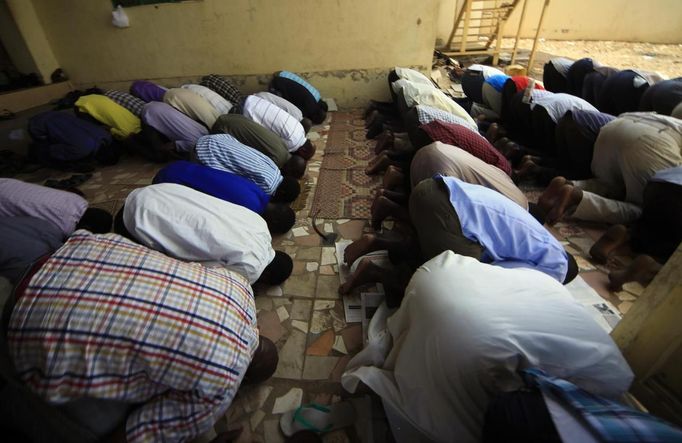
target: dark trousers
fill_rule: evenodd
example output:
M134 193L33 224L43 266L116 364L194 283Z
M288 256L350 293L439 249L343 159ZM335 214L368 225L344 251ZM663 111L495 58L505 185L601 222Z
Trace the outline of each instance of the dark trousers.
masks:
M543 83L546 90L557 93L564 93L568 92L567 79L561 74L557 71L555 67L551 62L547 62L544 66L543 75Z
M639 76L634 71L628 70L624 70L607 78L603 83L597 99L597 108L602 112L616 116L626 112L633 112L638 110L640 101L642 96L649 86L648 82L636 88L633 83L634 79Z
M667 260L674 252L682 240L682 191L682 186L676 184L663 182L649 182L645 188L643 198L642 215L634 227L632 234L631 245L636 252L649 254Z
M392 84L394 82L400 79L395 70L391 70L389 73L388 78L388 83L389 89L392 99L395 104L396 101L396 94L393 89Z
M549 115L545 108L541 106L535 106L531 113L533 139L534 143L530 145L543 154L552 157L556 156L555 134L556 124Z
M573 63L567 73L567 83L568 93L576 96L581 97L584 79L586 75L593 71L594 64L592 58L583 58Z
M482 89L485 79L482 72L478 71L472 71L466 70L463 75L461 82L462 88L466 96L474 102L477 103L483 103Z
M558 443L562 441L556 429L541 393L536 390L531 391L521 390L513 392L500 394L491 401L485 415L483 430L481 441L485 443L517 442L532 443Z
M591 167L595 138L587 135L581 129L574 121L571 112L562 117L556 125L555 134L555 143L558 160L559 175L563 175L571 179L586 179L592 177Z

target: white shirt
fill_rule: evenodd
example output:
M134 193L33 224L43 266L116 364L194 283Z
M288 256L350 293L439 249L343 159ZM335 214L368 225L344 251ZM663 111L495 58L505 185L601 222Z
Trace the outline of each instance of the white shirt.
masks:
M446 251L422 265L413 275L399 309L382 324L379 315L386 309L380 308L368 327L369 345L350 361L342 378L342 386L352 393L360 380L369 387L390 407L406 418L431 441L442 442L456 441L466 443L480 441L485 411L492 393L518 390L524 385L517 371L531 366L543 369L551 375L566 379L595 394L615 398L628 390L633 374L614 342L559 282L540 272L528 269L504 269Z
M245 100L243 113L245 116L267 128L279 135L284 141L289 152L296 152L306 141L305 130L299 121L283 109L258 96L251 95Z
M412 69L399 67L395 67L395 71L399 78L414 82L428 85L433 87L433 82L425 75L418 71Z
M187 89L199 95L209 102L220 114L227 114L233 106L231 103L221 96L207 87L195 84L186 84L181 86L182 88Z
M547 112L550 117L555 123L569 111L576 110L599 112L598 109L585 100L570 94L560 93L546 94L536 97L534 93L530 106L532 110L537 106L543 107Z
M402 89L406 100L410 106L409 101L413 95L423 93L425 93L437 88L432 84L427 84L416 82L401 78L401 79L394 81L391 86L394 92L397 93ZM410 98L407 97L408 92L410 94Z
M303 115L301 110L292 103L285 99L275 94L265 91L253 94L275 105L289 113L293 117L299 122L303 119Z
M123 216L124 225L132 235L145 246L182 260L209 263L217 262L243 275L252 283L258 279L265 268L275 256L266 222L257 214L247 209L178 184L162 183L137 189L131 192L126 200Z

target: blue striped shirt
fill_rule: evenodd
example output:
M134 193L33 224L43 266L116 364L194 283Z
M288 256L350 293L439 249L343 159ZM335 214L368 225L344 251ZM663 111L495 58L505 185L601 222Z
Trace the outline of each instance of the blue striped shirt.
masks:
M267 195L273 195L276 190L283 180L283 176L275 163L269 158L255 149L248 147L229 134L216 134L202 137L198 140L196 147L196 155L200 162L207 166L232 173L249 179L261 188Z
M294 81L305 87L308 91L312 94L316 101L318 101L322 98L320 92L309 83L305 80L296 74L288 71L282 71L277 75L280 77L286 78Z

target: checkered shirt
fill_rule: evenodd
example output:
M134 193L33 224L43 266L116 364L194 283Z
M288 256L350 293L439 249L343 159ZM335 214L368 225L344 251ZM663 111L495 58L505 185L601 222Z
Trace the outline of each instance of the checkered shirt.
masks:
M478 133L458 124L449 123L438 120L435 120L427 124L419 126L433 141L437 141L458 147L477 157L487 163L497 167L510 175L512 170L510 163L497 149Z
M464 126L473 131L478 131L477 126L469 121L446 111L433 107L425 105L417 105L416 108L418 119L420 124L427 124L435 120L440 120L445 122Z
M216 134L202 137L196 143L196 155L200 163L213 168L229 172L247 178L257 185L268 195L273 195L283 180L283 176L275 163L265 155L258 151L241 143L230 134Z
M634 409L590 393L565 380L549 376L544 371L534 368L523 371L527 384L536 385L543 391L553 394L566 406L579 417L583 418L589 427L599 436L599 440L608 443L657 443L678 442L682 441L682 430L654 416Z
M213 74L202 77L201 85L207 87L223 97L239 110L241 109L242 95L237 86L229 80L223 77Z
M138 117L142 115L143 108L146 103L142 100L126 92L118 91L114 90L106 91L104 95L108 97L118 104L122 106Z
M197 263L185 263L133 243L115 234L96 235L80 230L75 232L61 248L54 253L31 279L24 293L20 294L12 313L8 330L8 344L18 375L35 392L49 402L57 404L80 398L108 399L143 405L130 412L126 422L127 442L186 441L206 431L230 405L258 344L255 304L251 288L245 278L224 268L207 268Z

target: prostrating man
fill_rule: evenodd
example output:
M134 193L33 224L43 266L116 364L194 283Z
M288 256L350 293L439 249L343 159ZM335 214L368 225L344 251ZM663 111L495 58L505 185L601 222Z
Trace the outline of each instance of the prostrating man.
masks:
M164 94L167 90L167 88L161 86L151 82L143 80L138 80L133 82L130 88L130 93L134 96L139 98L148 103L154 101L162 102Z
M473 64L466 68L463 73L461 82L463 90L466 96L475 103L483 103L482 88L485 81L492 76L503 75L505 74L495 67L478 64Z
M543 76L543 83L546 89L555 93L568 93L568 83L567 76L570 68L574 61L563 57L556 57L551 59L544 65Z
M425 441L472 443L484 441L562 441L540 439L535 432L531 438L518 440L506 435L498 440L481 439L486 410L496 395L524 388L521 371L532 365L572 382L594 394L618 400L628 389L634 376L615 343L566 289L550 277L530 269L507 269L482 263L448 251L436 257L417 270L410 282L400 309L390 316L382 307L372 321L372 332L368 345L349 365L341 378L345 390L354 392L361 381L403 417L407 417ZM537 424L543 415L532 415L533 424ZM518 406L517 415L530 412Z
M282 97L266 91L264 91L253 94L279 107L287 112L298 121L301 122L304 118L301 110L292 103Z
M642 96L652 83L646 75L630 69L620 71L606 78L603 83L597 99L596 106L602 112L617 116L623 113L637 111Z
M682 76L676 78L662 81L650 86L641 97L638 110L642 112L646 112L653 111L659 114L666 115L672 115L673 109L682 102Z
M117 218L118 233L128 236L146 246L178 259L202 263L209 266L216 265L223 266L241 274L252 284L258 281L272 285L282 284L291 274L293 262L287 254L273 249L271 245L272 239L266 223L258 214L245 208L211 196L182 185L171 183L160 183L136 189L129 194Z
M246 278L228 269L208 268L196 263L181 262L113 234L97 235L77 230L57 252L24 278L15 294L7 331L9 353L18 378L34 393L100 439L110 438L114 441L187 441L208 430L230 405L240 384L262 381L272 374L277 364L276 348L270 341L258 335L254 297ZM15 400L18 408L26 402Z
M191 84L186 84L181 86L181 88L189 90L197 94L206 100L217 110L219 114L226 114L230 112L233 106L232 104L223 97L214 91L203 85Z
M567 112L575 110L598 112L596 108L583 99L569 94L561 93L554 93L550 94L545 94L540 97L534 98L530 105L532 112L532 137L534 141L533 145L537 150L546 155L554 157L556 155L555 132L557 123Z
M288 151L287 146L283 139L271 130L243 115L235 114L227 114L219 117L211 130L212 133L223 133L230 134L243 144L255 149L269 157L285 174L299 178L305 173L306 161L301 155L293 155Z
M409 201L409 210L386 199L373 207L372 222L375 228L388 216L403 222L412 222L417 238L393 240L382 236L364 237L347 247L344 259L349 265L368 252L387 248L394 258L406 259L418 251L417 265L447 250L502 267L536 269L565 284L573 280L578 272L576 261L562 246L535 218L519 205L498 192L483 186L466 183L454 177L438 176L421 181L412 191ZM377 268L371 261L360 262L357 270L339 290L343 294L350 292L354 287L372 281L383 281L388 294L394 299L402 294L399 282L404 280Z
M314 124L320 124L325 120L328 107L325 101L320 99L316 99L305 86L290 78L275 75L272 80L270 86L270 91L282 97L293 104L300 109L304 117L309 118Z
M93 95L82 96L75 102L75 107L78 112L88 115L109 128L113 136L118 139L125 139L141 130L141 120L128 110L104 95L92 94Z
M28 150L28 157L34 162L59 169L75 170L92 169L91 160L95 160L102 164L115 164L118 160L118 150L112 145L113 141L110 133L101 126L77 117L70 112L48 111L31 118L28 123L28 131L33 141Z
M195 120L204 124L207 128L211 128L220 114L206 99L188 89L178 88L171 88L165 93L163 101Z
M200 163L213 168L229 172L247 178L256 184L268 195L272 196L272 202L293 202L300 193L300 185L295 177L283 176L276 164L262 153L241 143L235 138L228 134L215 134L202 137L198 140L195 150L196 158Z
M112 217L110 213L101 209L88 207L88 201L77 194L9 178L0 178L0 216L7 217L34 217L54 224L65 238L77 229L87 229L96 233L110 232Z
M517 179L528 175L534 176L541 182L547 183L556 176L564 176L574 179L587 179L592 177L591 166L595 142L602 127L614 119L616 117L603 113L590 111L574 110L566 113L558 122L555 129L556 159L528 156L524 158L516 174Z
M582 220L621 224L632 223L640 217L644 189L649 179L658 171L682 164L682 121L676 118L649 113L626 113L602 127L595 144L592 165L593 179L572 183L561 177L555 177L537 202L547 214L547 223L554 224L567 214Z
M241 106L243 99L243 97L238 87L233 82L226 78L215 74L210 74L202 78L200 85L204 86L219 94L234 106L236 111L241 112Z
M154 129L160 136L156 136L151 135L146 138L146 143L148 147L160 152L169 150L163 146L170 142L172 150L180 152L191 152L194 148L198 139L203 136L208 135L208 131L206 127L187 116L170 105L162 102L150 102L143 108L142 119L143 125Z
M582 95L581 96L583 99L596 106L606 79L621 71L618 69L606 66L599 66L595 65L592 72L588 73L584 78L583 83Z
M590 58L583 58L574 62L567 71L567 86L568 90L566 92L577 97L581 97L583 89L583 83L586 75L593 72L594 66L599 65Z
M293 154L301 156L306 160L310 159L314 154L316 149L312 142L306 138L306 133L301 123L284 110L266 100L254 95L246 97L243 107L243 114L250 119L277 134L284 142L288 151Z
M237 205L242 206L260 215L266 222L271 233L281 234L289 231L295 222L295 213L287 204L270 202L270 196L249 179L221 170L199 164L186 161L176 161L161 169L153 179L153 183L175 183L186 186L206 194Z
M122 106L139 118L141 115L145 102L139 98L136 97L126 92L113 90L108 90L103 94L107 97L111 99L118 104Z

